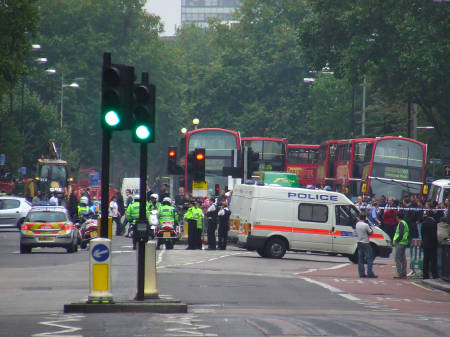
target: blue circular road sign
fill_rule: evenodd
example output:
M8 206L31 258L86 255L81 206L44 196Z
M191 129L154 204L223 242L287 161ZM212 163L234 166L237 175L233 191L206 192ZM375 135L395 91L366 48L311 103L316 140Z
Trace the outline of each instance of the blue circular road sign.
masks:
M109 249L106 245L102 244L97 244L92 250L92 257L98 262L103 262L108 259L110 254Z

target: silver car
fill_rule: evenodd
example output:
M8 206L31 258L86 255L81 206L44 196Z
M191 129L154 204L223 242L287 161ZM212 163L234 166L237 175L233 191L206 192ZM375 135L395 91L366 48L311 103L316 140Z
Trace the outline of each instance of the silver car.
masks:
M16 227L19 229L29 211L31 210L32 206L26 199L22 197L6 196L0 196L0 227Z

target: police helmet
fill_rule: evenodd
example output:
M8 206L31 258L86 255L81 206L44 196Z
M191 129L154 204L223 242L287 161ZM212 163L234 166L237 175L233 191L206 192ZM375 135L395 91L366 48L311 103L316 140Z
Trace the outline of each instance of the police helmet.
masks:
M169 197L165 197L164 199L163 197L163 202L167 202L171 203L171 198Z
M133 197L134 202L135 201L139 201L140 197L140 195L138 194L134 194Z
M158 200L158 194L154 193L152 195L151 193L150 199L154 199Z
M86 196L82 196L80 199L80 204L82 204L87 205L88 203L88 198Z

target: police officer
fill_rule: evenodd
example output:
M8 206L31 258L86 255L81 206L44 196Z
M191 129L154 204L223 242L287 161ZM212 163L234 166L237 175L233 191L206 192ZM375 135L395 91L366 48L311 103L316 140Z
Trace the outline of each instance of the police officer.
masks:
M174 228L177 226L178 222L178 215L175 209L172 205L171 203L171 199L169 197L165 197L163 200L162 204L159 208L158 214L160 226L161 228L163 224L168 222L171 223ZM173 248L173 244L169 244L166 240L165 244L167 249L171 249ZM157 246L158 250L161 244L161 240L156 240L158 241Z
M159 209L161 206L161 205L158 201L158 194L154 193L155 194L151 194L150 198L150 202L148 206L148 210L150 211L155 210L159 211Z
M132 225L134 229L133 233L135 230L135 223L139 218L140 200L139 202L140 196L138 195L134 195L132 204L129 205L126 211L126 217L130 224L130 226L129 231ZM135 235L132 236L133 240L133 248L135 251L136 247L136 240ZM147 206L146 209L146 218L148 221L150 212L149 211Z
M197 225L195 219L194 221L193 212L194 207L193 202L189 202L189 206L184 215L184 219L187 221L188 225L188 246L189 247L185 248L190 250L195 249L195 243L196 227Z
M218 213L218 220L219 224L218 235L218 249L225 250L226 248L228 236L229 224L229 220L231 213L229 209L226 201L222 203L222 206Z
M207 220L207 234L208 246L208 250L215 250L216 248L216 237L215 232L217 228L217 220L218 208L214 201L216 199L212 198L210 200L211 204L208 209L206 214Z
M192 216L196 223L195 233L194 240L194 249L202 249L202 244L201 237L203 229L203 211L201 208L200 202L196 200L194 208L192 210Z
M82 196L80 199L80 203L77 208L77 215L80 222L84 222L85 219L82 218L89 216L90 210L88 203L89 202L87 197L86 196Z

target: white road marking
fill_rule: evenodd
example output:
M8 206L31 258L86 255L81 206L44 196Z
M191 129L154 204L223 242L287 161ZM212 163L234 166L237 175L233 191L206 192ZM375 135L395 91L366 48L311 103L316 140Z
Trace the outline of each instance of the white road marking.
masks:
M206 329L211 328L211 326L203 324L201 320L196 316L191 314L184 314L183 316L177 315L172 315L168 317L168 319L163 320L163 323L169 324L171 326L175 326L165 330L166 332L165 336L175 337L188 336L216 337L219 335L212 333L207 333L203 331Z
M318 268L312 268L305 271L300 271L302 272L295 273L295 275L299 275L303 274L310 273L320 270L320 271L325 270L333 270L342 268L347 266L351 264L349 263L342 263L344 264L339 264L331 267L316 269Z
M40 333L31 335L34 337L44 337L48 336L57 337L84 337L79 334L70 334L82 330L82 328L74 327L65 325L60 323L71 322L78 322L85 318L85 316L79 315L65 315L58 319L53 319L50 321L40 322L39 324L45 325L47 326L59 328L64 330L57 331Z
M325 283L314 280L307 277L299 277L302 279L310 283L312 283L320 286L334 293L343 293L343 291L339 289Z

